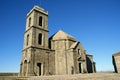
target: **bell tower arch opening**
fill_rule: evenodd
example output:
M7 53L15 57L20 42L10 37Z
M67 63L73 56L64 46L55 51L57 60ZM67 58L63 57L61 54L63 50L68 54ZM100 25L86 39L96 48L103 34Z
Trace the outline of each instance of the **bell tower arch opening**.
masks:
M43 43L42 39L42 35L43 34L39 33L38 38L38 44L41 45L42 45L42 41Z
M40 16L39 19L39 26L43 26L42 25L43 20L42 22L42 16Z

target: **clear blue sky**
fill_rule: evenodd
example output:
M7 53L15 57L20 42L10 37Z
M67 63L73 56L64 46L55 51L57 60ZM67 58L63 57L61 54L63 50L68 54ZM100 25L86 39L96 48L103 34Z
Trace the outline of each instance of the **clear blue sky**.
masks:
M25 29L26 15L33 7L36 4L42 7L47 11L49 12L49 37L60 29L75 37L78 41L80 41L89 54L92 54L96 63L97 71L113 71L112 58L112 54L120 51L120 0L0 0L0 72L19 72L19 66L21 59L23 44L24 33Z

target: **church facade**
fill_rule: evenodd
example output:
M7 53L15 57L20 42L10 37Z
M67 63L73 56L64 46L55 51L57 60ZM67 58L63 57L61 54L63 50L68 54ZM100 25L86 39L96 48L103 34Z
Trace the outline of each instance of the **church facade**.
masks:
M95 66L95 62L93 60L93 56L88 54L82 46L80 42L70 35L60 30L48 39L48 33L49 32L48 27L48 12L47 12L43 9L37 6L34 6L32 10L27 14L26 23L26 29L24 35L24 46L22 52L22 58L20 66L20 71L19 76L33 76L52 75L60 75L71 74L88 73L92 73L96 72Z

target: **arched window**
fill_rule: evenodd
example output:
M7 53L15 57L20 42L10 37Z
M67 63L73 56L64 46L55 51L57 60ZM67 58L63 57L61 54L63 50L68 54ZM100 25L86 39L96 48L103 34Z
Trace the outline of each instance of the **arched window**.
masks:
M32 26L31 25L31 18L30 16L28 23L28 27Z
M43 34L39 33L38 38L38 44L40 44L41 46L42 42L42 35Z
M29 43L29 33L27 36L27 40L26 45L30 44Z
M39 19L39 26L42 26L42 16L40 16Z

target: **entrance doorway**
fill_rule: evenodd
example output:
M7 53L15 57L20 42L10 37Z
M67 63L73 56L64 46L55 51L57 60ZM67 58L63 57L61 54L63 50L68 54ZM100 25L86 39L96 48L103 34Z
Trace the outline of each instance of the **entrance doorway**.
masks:
M81 68L82 64L80 62L79 65L79 73L82 73L82 69Z
M38 69L38 73L40 77L41 75L42 71L41 73L42 70L41 67L41 63L37 63Z
M23 75L26 76L27 74L27 60L25 60L24 63Z

